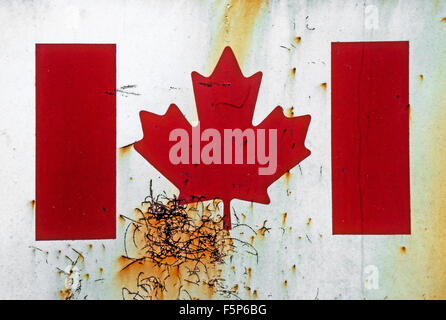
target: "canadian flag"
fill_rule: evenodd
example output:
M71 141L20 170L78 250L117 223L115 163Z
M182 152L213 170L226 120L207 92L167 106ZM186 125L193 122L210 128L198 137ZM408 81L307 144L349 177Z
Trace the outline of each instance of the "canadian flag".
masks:
M36 240L98 239L114 238L116 221L116 94L127 88L116 89L116 44L36 44ZM409 99L408 95L409 41L390 42L334 42L326 50L331 50L331 117L332 213L334 234L410 234L409 147ZM229 88L229 98L233 95L237 95L236 89ZM146 148L146 153L161 151L153 149ZM244 184L252 183L254 188L255 181L254 177ZM222 178L231 183L230 174ZM158 133L157 139L161 139L162 133ZM230 83L230 78L221 81Z
M0 297L56 298L74 264L78 269L84 293L90 298L122 298L122 286L112 287L123 266L121 259L134 240L125 232L133 219L147 196L185 197L192 209L197 209L205 199L225 223L217 230L241 240L257 249L259 255L238 251L220 267L230 289L238 284L240 298L270 298L283 299L444 298L446 255L445 141L446 1L274 1L229 0L209 1L38 1L4 1L0 3L0 149L1 159L0 270L4 276L0 282ZM220 137L221 150L225 144L224 129L234 129L255 139L252 159L245 156L253 140L243 140L243 158L225 159L226 151L215 156L209 136ZM186 155L182 136L190 137L190 152ZM191 297L206 298L206 289ZM197 126L198 145L193 142ZM277 151L277 161L269 162Z

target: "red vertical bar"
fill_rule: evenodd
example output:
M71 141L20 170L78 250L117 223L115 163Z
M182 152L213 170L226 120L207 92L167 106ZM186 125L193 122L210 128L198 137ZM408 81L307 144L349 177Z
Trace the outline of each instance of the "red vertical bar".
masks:
M115 44L36 44L36 240L104 239L115 238L116 166L116 105L114 92L116 79Z
M333 234L410 234L409 150L409 111L408 88L409 48L408 42L346 42L332 44L332 178Z

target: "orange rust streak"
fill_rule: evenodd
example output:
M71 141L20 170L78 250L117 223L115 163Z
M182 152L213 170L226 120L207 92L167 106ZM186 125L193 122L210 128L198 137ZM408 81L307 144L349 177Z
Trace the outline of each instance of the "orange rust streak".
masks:
M265 233L270 229L266 227L266 223L267 221L266 219L263 223L262 227L257 230L257 235L262 239L265 237Z
M131 257L121 256L117 259L116 265L119 270L115 277L115 283L125 289L126 298L132 299L135 292L142 294L153 299L178 299L181 292L180 287L184 286L192 299L211 299L215 293L218 285L215 279L221 278L221 270L215 262L215 254L225 254L231 250L233 244L227 231L223 230L222 221L216 221L210 218L212 206L205 206L197 205L187 207L187 216L194 220L194 225L186 229L179 229L173 234L167 235L166 219L170 219L168 223L174 225L184 223L185 216L165 216L159 219L151 210L153 203L145 203L140 210L135 210L132 220L141 222L137 228L132 223L127 232L131 235L127 243L136 245L132 248L127 247L128 253ZM191 254L189 250L196 250L200 252L199 264L194 260L188 260L187 256ZM212 231L222 239L215 243L209 240L208 236L213 237ZM189 243L188 247L164 245L164 243ZM176 210L173 203L166 203L163 208ZM141 292L141 282L148 291ZM201 268L194 273L189 271L196 270L197 266ZM166 254L166 248L171 252Z
M313 218L309 218L307 224L308 228L310 226L312 219Z
M285 115L288 117L294 117L294 107L289 107L291 108L287 108L285 111Z
M129 154L133 148L133 143L128 145L127 145L119 148L119 154L122 158L123 157Z
M66 289L64 290L60 290L59 293L59 297L63 300L68 300L72 297L72 293L70 289Z
M283 213L282 218L282 228L284 228L286 223L287 213L285 213L287 212Z
M411 108L410 145L411 205L411 236L408 236L405 245L406 249L404 254L401 245L396 246L390 268L393 279L392 284L382 284L388 295L389 299L446 299L446 257L443 253L446 249L446 201L445 193L446 187L446 147L443 142L446 138L446 130L444 125L446 121L446 94L444 90L446 83L443 75L446 71L446 61L440 58L441 54L430 53L429 58L438 62L431 70L427 70L429 77L429 95L424 95L422 101L414 98L415 108ZM407 286L407 278L410 277L412 283L416 283L416 286ZM444 44L438 44L440 49L444 49Z
M215 38L215 43L211 44L212 50L212 57L209 65L214 67L224 47L229 46L232 48L240 64L243 65L252 39L252 34L255 28L255 25L262 8L268 6L268 1L254 0L247 1L241 0L232 0L224 2L222 1L217 4L217 8L224 6L224 11L219 24L217 34Z

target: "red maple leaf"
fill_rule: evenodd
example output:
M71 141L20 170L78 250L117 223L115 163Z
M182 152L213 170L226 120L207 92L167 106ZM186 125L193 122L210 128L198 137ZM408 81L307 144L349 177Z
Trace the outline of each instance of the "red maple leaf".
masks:
M139 112L144 136L142 140L136 142L134 146L137 151L180 190L179 199L188 203L218 198L224 202L224 228L231 229L230 202L234 198L266 204L271 203L266 189L277 179L312 153L305 147L304 143L310 120L310 115L289 118L285 116L282 107L278 106L257 126L252 126L252 120L262 75L261 71L245 79L230 47L226 47L212 74L208 78L192 71L192 79L199 120L199 133L210 128L218 130L224 138L224 129L252 129L256 132L260 129L275 129L277 136L277 164L275 173L260 175L258 169L267 166L256 158L255 163L247 164L247 155L248 141L243 137L243 164L236 164L232 155L232 164L223 163L223 141L221 141L221 164L206 164L196 158L188 163L173 164L169 158L170 149L177 142L168 140L171 131L180 127L190 136L188 158L193 154L192 127L175 104L171 104L164 116L145 111ZM202 148L210 142L200 141L196 145ZM270 145L266 136L266 151Z

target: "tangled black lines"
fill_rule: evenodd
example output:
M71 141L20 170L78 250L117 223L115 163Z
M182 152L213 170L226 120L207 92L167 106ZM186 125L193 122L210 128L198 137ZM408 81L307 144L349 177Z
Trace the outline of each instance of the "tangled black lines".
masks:
M232 261L232 256L240 247L249 254L258 256L257 250L249 243L231 236L229 231L223 229L223 219L219 212L219 200L215 199L207 205L199 198L194 206L187 205L175 197L170 198L165 194L154 196L150 182L150 194L142 203L141 208L135 209L135 217L120 216L128 222L124 234L124 247L125 255L121 257L123 261L121 272L125 272L131 269L139 269L133 275L136 279L136 289L131 289L125 286L122 291L124 298L137 299L160 299L193 298L186 287L196 286L207 292L211 291L227 297L233 296L237 297L235 290L228 289L224 284L225 280L221 276L221 272L217 266L224 263L227 257ZM250 227L244 224L234 224L233 228L242 227ZM174 289L175 293L167 291Z

